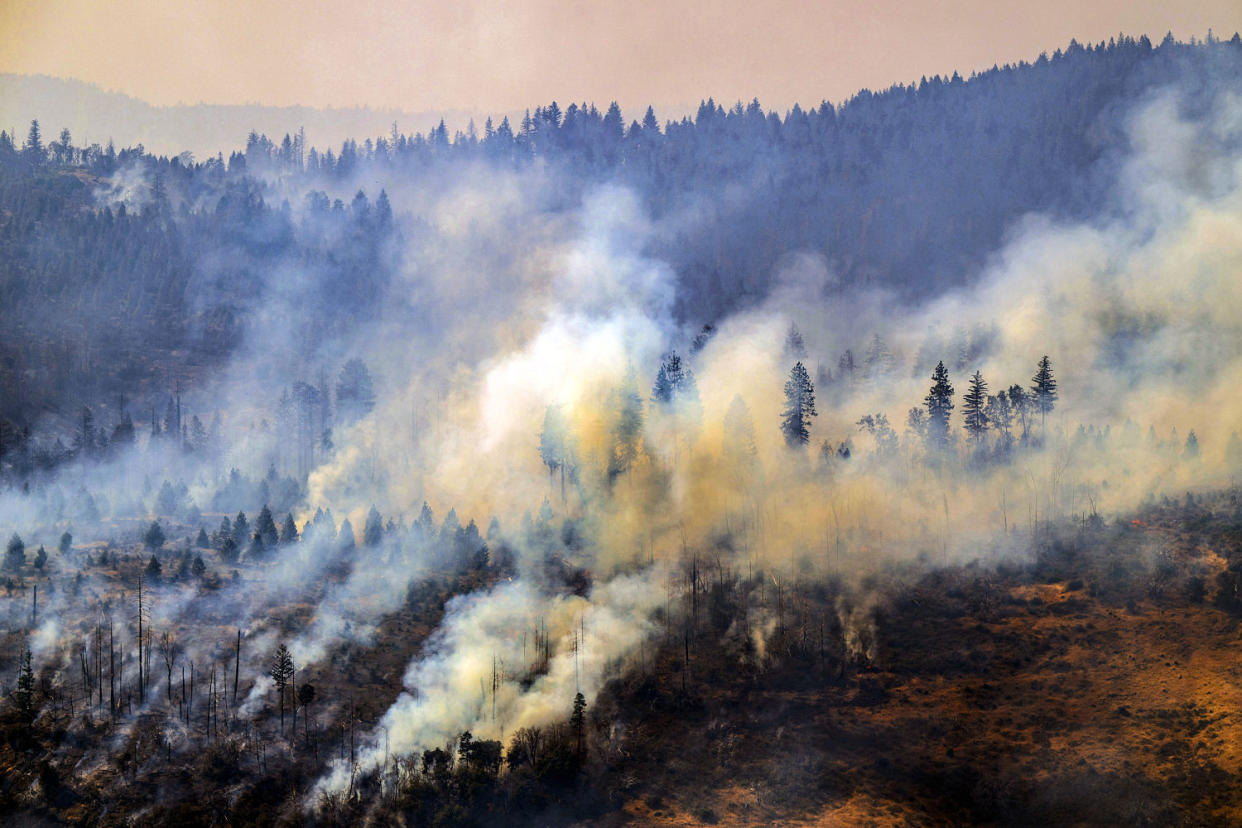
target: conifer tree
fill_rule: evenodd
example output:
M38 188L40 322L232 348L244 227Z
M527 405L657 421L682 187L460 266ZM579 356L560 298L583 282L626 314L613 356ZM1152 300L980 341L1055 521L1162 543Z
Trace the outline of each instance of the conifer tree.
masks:
M273 657L269 673L276 687L279 702L281 731L283 735L283 721L286 689L294 674L294 667L290 653L285 644L281 643Z
M924 401L927 411L927 419L925 433L929 448L942 451L948 448L950 438L949 421L954 405L952 401L954 390L949 380L949 375L943 361L939 361L932 375L932 385Z
M365 520L363 541L365 546L372 547L378 546L382 539L383 533L383 523L382 518L376 507L372 505Z
M14 533L9 540L9 546L6 547L4 554L4 567L11 572L15 572L26 565L26 544L21 539L20 534Z
M270 547L275 546L278 541L278 531L269 507L266 503L262 508L255 522L255 534L260 537L264 547Z
M295 522L291 514L287 515L280 532L279 541L282 544L298 543L299 535Z
M809 442L809 429L811 418L817 415L815 404L814 389L809 376L803 364L799 360L791 370L789 379L784 386L785 402L780 427L788 448L800 448Z
M976 446L980 444L989 426L987 415L985 411L988 399L987 384L978 369L969 380L968 390L964 397L962 410L964 421L963 427L970 435Z
M242 549L250 540L250 531L249 522L243 512L240 510L233 523L232 536L238 550Z
M153 551L161 548L166 541L166 537L162 529L157 521L153 521L143 537L144 544L148 549Z
M1046 415L1052 411L1058 398L1057 383L1053 375L1048 355L1044 355L1038 363L1037 371L1032 380L1031 394L1033 407L1040 413L1041 423L1041 433L1044 428L1044 422Z

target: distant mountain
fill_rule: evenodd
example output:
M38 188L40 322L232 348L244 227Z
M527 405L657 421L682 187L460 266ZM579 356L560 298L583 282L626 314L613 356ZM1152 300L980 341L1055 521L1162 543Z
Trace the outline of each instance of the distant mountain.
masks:
M452 129L464 129L473 116L481 126L483 118L463 110L418 113L391 109L339 108L321 109L303 106L225 105L208 104L159 106L82 81L45 76L0 73L0 128L23 137L31 120L37 119L50 138L68 126L77 145L106 144L110 139L119 147L141 144L156 155L175 155L187 150L200 158L243 148L251 129L277 138L304 128L308 145L338 145L345 139L389 134L395 121L402 131L429 131L443 118Z

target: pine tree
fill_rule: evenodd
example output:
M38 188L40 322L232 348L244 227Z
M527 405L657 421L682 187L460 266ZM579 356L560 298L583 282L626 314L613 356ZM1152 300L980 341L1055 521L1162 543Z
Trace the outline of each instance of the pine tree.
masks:
M225 537L221 544L221 547L219 552L221 560L227 563L232 564L236 563L239 557L239 547L234 537L230 535Z
M233 539L238 550L242 549L247 544L250 539L250 531L249 522L243 512L240 510L233 523L232 534Z
M281 731L283 735L283 721L286 689L294 674L294 667L291 656L285 644L281 642L273 658L269 673L275 684L278 696L280 713Z
M42 140L40 126L38 120L32 120L23 151L24 156L33 163L42 164L46 159L46 152Z
M1048 355L1044 355L1038 364L1037 371L1032 380L1031 394L1033 407L1040 413L1041 421L1041 432L1043 431L1045 416L1052 411L1058 398L1057 383L1053 375Z
M299 534L294 520L291 514L287 514L286 518L280 532L279 541L282 544L288 544L297 543L299 539Z
M981 443L989 427L989 423L985 410L988 399L988 386L978 369L970 379L968 390L964 397L962 410L964 421L963 427L970 435L977 446Z
M278 531L269 507L266 503L262 508L255 522L255 533L261 540L264 547L269 548L275 546L278 541Z
M73 539L72 535L68 530L61 535L58 548L61 554L64 555L68 553L72 546Z
M949 374L941 360L934 370L932 376L933 383L924 401L927 410L926 439L929 447L942 451L948 448L950 437L949 419L954 406L952 400L954 390L949 380Z
M790 371L790 378L784 385L785 409L782 411L780 429L789 448L800 448L809 442L809 434L810 418L816 416L814 389L809 376L803 364L799 360Z
M372 505L365 520L363 541L365 546L372 547L378 546L382 540L383 532L383 523L382 518L376 507Z
M162 548L166 540L165 534L157 521L153 521L143 537L144 544L148 549L153 551Z
M33 564L36 569L42 571L44 568L48 559L47 553L44 547L40 545L37 551Z
M356 540L352 526L348 518L345 518L341 524L337 540L341 549L346 551L354 549L356 545Z
M153 553L145 569L145 573L147 578L152 581L158 581L162 574L162 566L156 556Z

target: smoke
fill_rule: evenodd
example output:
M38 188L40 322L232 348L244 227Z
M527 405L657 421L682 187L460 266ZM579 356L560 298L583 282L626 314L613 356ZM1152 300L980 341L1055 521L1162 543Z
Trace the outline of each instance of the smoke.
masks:
M450 744L465 730L477 738L499 739L520 729L565 719L575 692L592 699L610 675L615 675L653 629L650 616L662 600L662 568L652 568L636 574L620 575L595 586L588 597L549 593L525 580L501 584L487 591L456 597L448 605L443 623L405 673L405 690L383 717L355 766L339 761L319 784L316 793L344 790L355 772L365 773L380 767L388 756L408 754L422 748ZM540 652L541 640L546 641L546 652Z
M163 479L183 481L192 506L208 511L230 468L258 481L270 466L291 474L273 414L281 388L299 379L328 387L345 359L360 357L375 370L376 408L357 420L335 422L330 448L317 443L303 498L289 507L301 527L323 508L361 529L372 506L399 525L378 544L344 552L333 525L221 582L210 596L191 586L167 586L156 593L151 620L160 630L198 617L245 631L247 673L262 676L269 651L286 639L299 671L321 662L344 642L370 642L380 619L399 608L410 585L436 567L429 538L406 531L424 504L483 522L495 515L519 557L515 579L451 600L441 626L405 670L404 691L366 742L358 768L336 764L316 790L343 791L355 770L381 767L383 756L443 745L466 730L489 739L566 718L576 691L589 701L648 637L677 562L701 554L758 570L836 575L852 584L898 561L964 561L1006 553L1013 534L1070 514L1117 514L1153 495L1221 484L1236 471L1224 450L1242 412L1242 100L1225 92L1204 115L1187 114L1177 90L1167 90L1135 108L1112 208L1086 222L1028 215L970 285L913 308L882 291L843 286L816 252L790 251L767 299L716 323L713 337L696 345L674 317L676 274L650 252L656 241L698 231L717 214L706 207L655 221L638 193L610 183L565 186L566 171L536 164L516 172L482 163L416 180L395 174L382 182L398 228L376 255L392 280L376 286L365 324L334 324L320 274L291 259L273 262L244 345L231 363L186 395L186 410L219 415L230 438L210 462L141 439L134 450L75 463L30 492L0 492L0 526L21 527L27 542L53 545L70 522L84 539L132 545L157 511L152 504ZM1031 441L1006 453L970 447L961 426L961 396L976 369L996 391L1030 383L1039 357L1048 354L1056 371L1061 400L1048 417L1031 416ZM906 421L906 411L921 404L940 359L955 384L954 451L936 456ZM789 450L780 429L785 381L800 358L817 384L810 446ZM862 661L873 657L875 597L861 589L837 606L847 652ZM693 374L696 394L665 404L653 401L652 384L662 359L676 351ZM264 181L265 197L288 201L290 222L317 222L304 182L274 176ZM59 591L31 644L50 659L76 606ZM381 181L360 177L321 182L327 198L349 200L363 187L375 203ZM594 585L577 593L547 574L556 560L590 569ZM550 469L539 451L551 408L562 423L560 462ZM290 635L274 611L292 600L306 605L307 622ZM106 197L137 200L148 190L128 168ZM885 413L892 435L860 429L860 417ZM260 710L270 685L260 677L242 711ZM187 661L215 659L208 643L186 640ZM786 341L791 322L802 332L805 355ZM537 663L535 632L547 643L547 664ZM1183 442L1193 428L1202 449L1194 455ZM26 612L11 600L10 621Z

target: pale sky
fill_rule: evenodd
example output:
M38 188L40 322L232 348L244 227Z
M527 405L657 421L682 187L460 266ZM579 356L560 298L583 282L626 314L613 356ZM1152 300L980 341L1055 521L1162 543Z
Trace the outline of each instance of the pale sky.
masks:
M864 87L876 89L938 73L969 72L1063 48L1072 37L1095 43L1121 32L1159 39L1169 29L1181 40L1213 33L1226 39L1242 27L1242 0L1040 0L867 0L863 2L792 0L389 0L247 0L0 0L0 71L76 78L155 103L259 103L271 105L372 106L418 111L441 110L512 111L550 101L620 101L631 118L640 103L689 104L711 95L726 103L758 97L769 108L841 100Z

